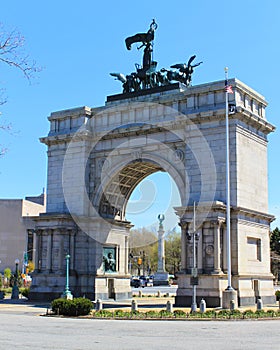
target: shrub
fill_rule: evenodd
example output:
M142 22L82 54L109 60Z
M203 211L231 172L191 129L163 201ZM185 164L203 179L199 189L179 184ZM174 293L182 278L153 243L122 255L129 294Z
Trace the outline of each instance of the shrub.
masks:
M114 316L120 318L130 318L132 316L131 312L127 311L120 310L116 310L114 313Z
M217 318L230 318L232 311L228 310L222 310L217 313Z
M243 317L243 315L241 311L237 309L233 309L235 310L231 310L230 313L229 318L238 319L242 319Z
M148 311L145 313L146 318L159 318L160 316L159 312L152 310Z
M75 310L78 314L79 315L88 315L92 309L93 307L91 300L90 300L86 298L74 298L73 301L76 310Z
M20 288L20 292L22 295L23 296L27 298L28 298L29 293L30 289L31 288Z
M276 317L277 316L277 312L275 312L275 311L271 309L272 310L267 310L266 315L267 313L267 317Z
M262 317L266 317L266 312L263 310L259 310L255 311L255 314L256 318Z
M277 290L275 293L275 295L278 302L280 299L280 290Z
M163 310L162 309L159 313L160 317L167 318L169 318L173 317L173 313L169 311Z
M203 317L208 318L216 318L217 316L217 312L214 310L208 310L203 313Z
M189 317L194 318L198 317L199 312L195 311L190 311L189 316Z
M113 312L109 311L110 310L106 310L102 309L104 310L99 310L94 313L94 316L99 317L109 318L113 317Z
M243 313L243 318L254 318L255 316L255 315L254 311L253 311L249 309L247 311L246 309Z
M83 298L75 298L72 300L68 300L63 298L59 298L52 301L51 305L52 311L56 314L67 316L75 316L88 315L90 312L92 308L92 303L89 299Z
M64 315L66 310L68 309L67 304L68 306L68 300L67 300L63 298L61 298L53 300L51 304L51 308L54 314L59 315Z
M175 310L173 313L174 317L177 318L183 318L187 317L187 313L182 310Z

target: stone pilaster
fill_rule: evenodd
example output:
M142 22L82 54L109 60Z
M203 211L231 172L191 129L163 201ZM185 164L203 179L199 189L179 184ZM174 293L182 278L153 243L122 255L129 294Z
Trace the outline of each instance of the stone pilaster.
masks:
M49 272L53 271L52 270L52 250L53 234L53 230L49 229L48 231L47 229L47 252L46 269Z

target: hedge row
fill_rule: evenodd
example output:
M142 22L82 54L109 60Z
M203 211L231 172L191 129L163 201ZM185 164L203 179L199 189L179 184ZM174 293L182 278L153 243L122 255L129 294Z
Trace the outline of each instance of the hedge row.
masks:
M238 310L220 310L222 311L209 310L203 313L200 312L188 313L182 310L175 310L174 312L170 312L165 310L157 311L151 310L146 312L136 311L128 311L120 310L112 311L104 309L97 311L93 312L93 317L100 318L104 318L141 319L149 319L153 318L164 319L191 319L196 318L207 319L246 319L267 318L280 317L280 310L266 310L268 311L259 310L255 311L249 310L242 311Z
M84 298L75 298L72 300L68 300L63 298L59 298L52 301L51 306L52 312L57 315L71 316L75 316L88 315L91 311L93 307L91 300Z

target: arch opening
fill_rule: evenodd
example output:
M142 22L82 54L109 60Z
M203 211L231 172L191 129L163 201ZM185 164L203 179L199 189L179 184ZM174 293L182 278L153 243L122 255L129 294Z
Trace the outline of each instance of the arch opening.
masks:
M169 217L172 216L173 228L177 223L177 219L173 207L181 204L181 195L178 186L167 171L162 166L151 160L138 159L127 164L117 171L111 178L107 185L104 187L99 204L99 213L103 218L124 221L129 221L137 227L152 226L156 223L156 219L159 212L165 214Z

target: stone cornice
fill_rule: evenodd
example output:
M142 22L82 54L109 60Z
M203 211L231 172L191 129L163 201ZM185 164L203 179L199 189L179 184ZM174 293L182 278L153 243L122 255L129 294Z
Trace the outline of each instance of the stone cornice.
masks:
M266 134L268 134L271 132L275 131L276 127L270 123L265 120L265 119L260 117L253 113L252 113L244 108L239 106L237 106L237 113L235 114L230 115L230 118L238 117L236 118L244 121L248 124L253 126L257 128L256 129L260 130Z
M241 215L249 217L266 221L270 223L274 221L275 220L275 216L267 213L264 213L253 210L247 208L239 207L234 207L231 209L232 215L232 217L237 217L237 218Z
M251 209L240 207L235 207L231 206L231 219L236 220L242 220L246 223L249 219L253 219L255 224L262 225L268 225L275 220L275 217L271 214L259 212ZM221 220L225 217L226 211L226 205L222 202L216 201L212 203L210 202L202 203L197 206L196 214L199 219L199 214L203 214L209 212L206 218L205 216L205 221L211 221L216 218L212 217L217 213L217 219ZM175 207L174 209L176 213L180 218L185 218L187 222L188 220L192 220L193 210L193 206L183 206L181 207Z
M49 121L61 119L66 119L72 117L86 116L84 115L91 116L92 114L92 110L90 107L84 106L82 107L80 107L69 109L53 112L51 114L48 118Z
M218 81L197 85L182 89L180 88L162 93L152 93L142 96L113 102L101 107L91 108L87 106L59 111L51 113L49 119L52 123L51 131L49 135L39 140L49 146L55 144L65 142L70 142L75 134L75 140L94 140L143 135L151 133L160 132L165 129L169 131L183 128L188 125L188 122L198 124L220 121L225 119L225 110L224 81ZM238 94L247 95L264 109L267 105L264 97L237 79L230 79L229 82L233 87L234 93L230 95L231 102L236 104L236 113L228 115L230 119L238 119L262 132L266 135L275 130L275 126L267 122L265 118L257 114L255 110L251 111L249 107L244 107L239 99ZM138 109L144 109L148 116L142 123L133 117L124 125L124 119L120 116L128 110L134 115ZM120 127L116 124L114 127L114 115L118 115L120 119ZM72 124L69 120L66 124L67 119L81 118L78 124ZM155 112L155 108L159 105L170 107L170 110L160 108ZM64 124L59 128L60 122ZM217 100L216 95L220 97Z

